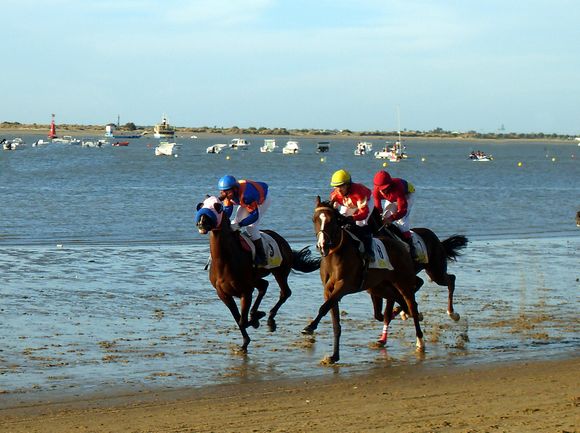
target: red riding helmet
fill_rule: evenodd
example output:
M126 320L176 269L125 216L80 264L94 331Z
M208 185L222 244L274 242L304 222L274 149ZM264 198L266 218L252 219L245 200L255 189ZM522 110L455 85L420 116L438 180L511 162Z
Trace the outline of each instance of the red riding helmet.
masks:
M379 187L384 187L389 185L392 181L392 179L389 173L383 170L381 170L376 173L373 180L374 186Z

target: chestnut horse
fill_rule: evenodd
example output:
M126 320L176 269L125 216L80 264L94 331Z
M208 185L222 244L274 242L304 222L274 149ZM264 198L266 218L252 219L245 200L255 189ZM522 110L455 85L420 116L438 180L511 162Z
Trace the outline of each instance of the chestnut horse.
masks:
M259 320L266 314L258 309L270 283L263 278L271 273L276 280L280 288L280 296L278 301L269 313L268 324L271 331L275 331L276 327L275 317L280 307L291 295L291 290L287 281L291 269L306 273L316 271L320 266L320 259L310 259L310 251L306 248L300 251L293 251L286 240L278 234L269 230L262 231L272 237L278 245L282 258L280 265L272 268L255 268L251 252L243 247L239 231L235 231L231 229L229 218L223 214L223 206L216 197L210 197L205 203L213 198L212 209L205 209L209 212L199 212L205 205L201 203L197 205L196 225L200 234L206 234L210 231L210 244L211 262L209 276L210 281L216 290L219 297L229 309L239 328L243 338L241 352L246 353L251 340L246 330L248 326L259 327ZM255 287L259 292L252 306L252 295ZM240 298L240 311L239 309L233 297Z
M320 271L325 301L320 308L317 317L303 330L303 334L311 335L317 327L321 319L331 310L334 335L334 347L332 356L327 361L333 364L339 360L339 347L341 332L339 302L345 295L367 290L374 295L402 302L413 317L416 332L418 352L424 350L423 334L419 323L417 305L415 299L415 289L417 282L413 263L403 244L395 239L387 238L377 239L385 245L393 270L383 269L365 269L359 251L359 243L351 237L344 227L345 219L329 202L323 202L317 197L313 220L317 241L317 246L322 256Z
M421 237L425 244L427 251L428 263L421 263L414 261L416 274L424 270L431 280L441 286L447 286L448 291L447 314L455 321L460 320L460 315L454 311L453 297L455 289L456 276L447 272L448 260L456 261L460 251L468 244L468 238L462 235L454 235L441 242L434 232L426 228L414 228L411 230ZM388 326L393 316L393 305L388 302L384 314L381 313L382 305L382 297L371 294L376 320L384 321L383 333L377 343L381 345L386 344ZM401 233L395 225L381 226L380 219L380 213L375 208L371 217L371 225L378 236L382 236L400 239ZM423 280L417 277L417 285L415 289L417 292L423 284Z

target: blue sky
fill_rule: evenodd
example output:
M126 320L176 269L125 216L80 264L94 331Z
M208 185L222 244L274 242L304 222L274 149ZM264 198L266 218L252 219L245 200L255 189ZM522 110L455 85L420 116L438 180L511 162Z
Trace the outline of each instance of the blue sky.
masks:
M573 0L422 1L406 0L68 0L2 0L2 68L0 84L0 121L50 123L50 114L55 112L57 123L103 124L117 121L148 125L156 124L164 112L175 126L216 126L308 128L366 130L397 130L397 106L400 107L401 129L430 130L439 127L447 130L493 132L504 126L506 131L580 134L580 2Z

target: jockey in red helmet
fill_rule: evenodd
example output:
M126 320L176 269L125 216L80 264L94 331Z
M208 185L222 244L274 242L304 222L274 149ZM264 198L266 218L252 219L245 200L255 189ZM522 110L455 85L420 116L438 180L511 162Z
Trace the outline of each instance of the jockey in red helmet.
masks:
M390 222L396 225L400 230L405 241L409 244L412 256L414 257L414 248L411 235L409 221L409 217L414 200L414 195L415 189L413 185L404 179L398 178L392 178L388 172L381 170L376 173L373 180L374 186L373 193L374 203L375 207L381 210L384 224ZM386 203L383 210L382 202L384 199Z

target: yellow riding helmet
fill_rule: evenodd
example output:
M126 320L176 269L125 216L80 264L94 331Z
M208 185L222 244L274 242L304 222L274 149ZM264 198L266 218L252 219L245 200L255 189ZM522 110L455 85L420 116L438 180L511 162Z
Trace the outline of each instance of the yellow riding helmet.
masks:
M351 183L351 177L349 173L345 170L342 169L337 171L332 175L330 186L335 187L342 185L346 183Z

